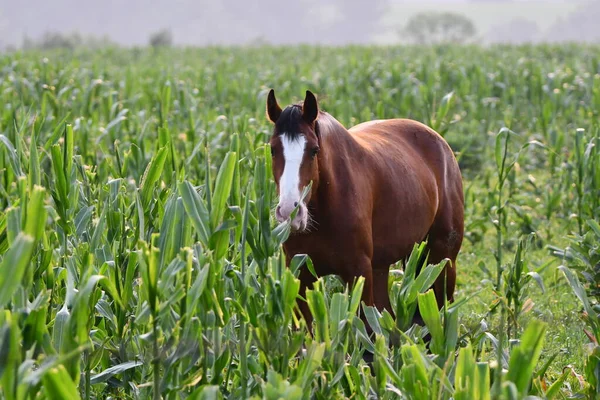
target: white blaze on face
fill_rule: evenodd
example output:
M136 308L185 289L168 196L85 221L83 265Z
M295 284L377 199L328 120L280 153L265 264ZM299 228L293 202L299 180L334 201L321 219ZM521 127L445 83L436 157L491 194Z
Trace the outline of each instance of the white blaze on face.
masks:
M280 197L277 215L278 219L285 220L289 217L299 201L301 196L300 181L300 169L306 144L306 138L302 135L297 136L292 139L285 133L280 136L283 148L284 164L284 168L283 173L280 179L279 187ZM305 222L305 212L303 212L304 205L302 204L292 225L297 229L301 227Z

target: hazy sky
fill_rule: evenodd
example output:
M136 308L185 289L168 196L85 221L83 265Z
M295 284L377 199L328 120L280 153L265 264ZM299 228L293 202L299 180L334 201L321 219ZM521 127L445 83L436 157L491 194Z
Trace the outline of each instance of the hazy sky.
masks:
M218 44L244 44L259 40L276 44L304 42L329 44L360 43L397 43L404 39L398 32L411 17L424 10L457 12L471 19L476 25L479 42L506 41L510 42L576 39L596 40L600 35L599 13L600 1L526 0L433 0L426 1L396 0L191 0L0 0L0 47L21 45L25 36L36 40L49 31L65 33L78 32L85 36L105 36L115 42L125 45L146 45L152 33L162 29L170 29L176 44L189 45ZM579 24L590 25L579 32L575 31ZM372 4L380 4L381 8L375 10ZM591 13L589 4L595 4Z

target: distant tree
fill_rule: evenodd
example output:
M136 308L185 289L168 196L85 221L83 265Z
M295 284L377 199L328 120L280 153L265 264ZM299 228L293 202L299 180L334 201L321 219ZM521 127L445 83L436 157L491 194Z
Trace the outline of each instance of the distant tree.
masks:
M81 36L78 32L70 33L62 33L53 31L44 33L41 38L37 40L33 40L26 36L23 41L23 49L29 49L33 48L45 50L62 48L65 49L73 49L82 45L83 41Z
M149 40L149 44L153 47L168 47L172 46L173 41L171 32L166 29L151 34Z
M52 32L46 32L38 39L33 39L26 35L24 36L22 44L22 49L39 49L43 50L58 49L73 49L83 47L90 49L95 49L118 46L106 36L101 37L91 36L83 36L77 32L65 33L50 31Z
M449 12L423 12L412 17L407 24L399 33L402 37L406 37L418 44L453 43L464 43L473 38L476 34L476 29L474 23L468 18L460 14Z

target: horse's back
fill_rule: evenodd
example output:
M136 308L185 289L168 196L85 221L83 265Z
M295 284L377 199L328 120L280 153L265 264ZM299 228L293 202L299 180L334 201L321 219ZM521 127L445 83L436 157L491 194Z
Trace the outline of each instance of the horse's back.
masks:
M411 148L422 154L441 152L452 155L452 151L444 139L435 131L423 123L409 119L389 119L385 120L375 120L361 123L349 129L349 131L364 147L374 149L380 144L384 144L383 151L388 152L396 150L405 151Z
M447 183L460 183L462 191L462 182L457 162L450 147L443 137L426 125L417 121L408 119L388 119L386 120L375 120L362 123L350 128L349 131L362 147L381 160L391 159L400 162L408 163L414 168L427 167L434 173L439 182L451 181Z

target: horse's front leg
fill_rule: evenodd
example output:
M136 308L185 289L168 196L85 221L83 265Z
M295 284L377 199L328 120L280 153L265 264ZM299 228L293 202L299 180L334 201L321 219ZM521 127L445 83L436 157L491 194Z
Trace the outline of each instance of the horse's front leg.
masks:
M350 286L354 285L358 277L362 276L364 280L362 295L361 299L365 306L374 306L373 281L373 271L371 261L368 257L363 257L359 263L355 264L355 267L340 274L343 280ZM372 332L371 328L366 319L364 312L361 312L361 318L364 322L368 333ZM345 264L349 266L353 264Z
M312 335L312 327L313 317L308 305L306 301L306 289L312 286L315 281L314 277L306 267L301 269L299 276L300 281L299 296L302 298L298 298L297 303L301 313L306 323L308 330Z
M374 306L373 280L373 271L370 259L368 262L364 262L359 268L360 274L358 275L364 277L364 286L362 296L362 300L366 306Z
M374 303L379 312L386 310L393 316L394 316L390 301L388 288L389 274L389 268L373 268L373 295Z
M373 270L370 258L364 257L356 266L354 270L346 272L342 277L348 285L353 285L358 277L362 276L364 280L362 295L361 299L365 306L374 306L373 279ZM368 335L373 338L373 331L361 306L360 311L360 317L364 324ZM373 353L365 349L363 356L364 361L371 365L373 361Z

